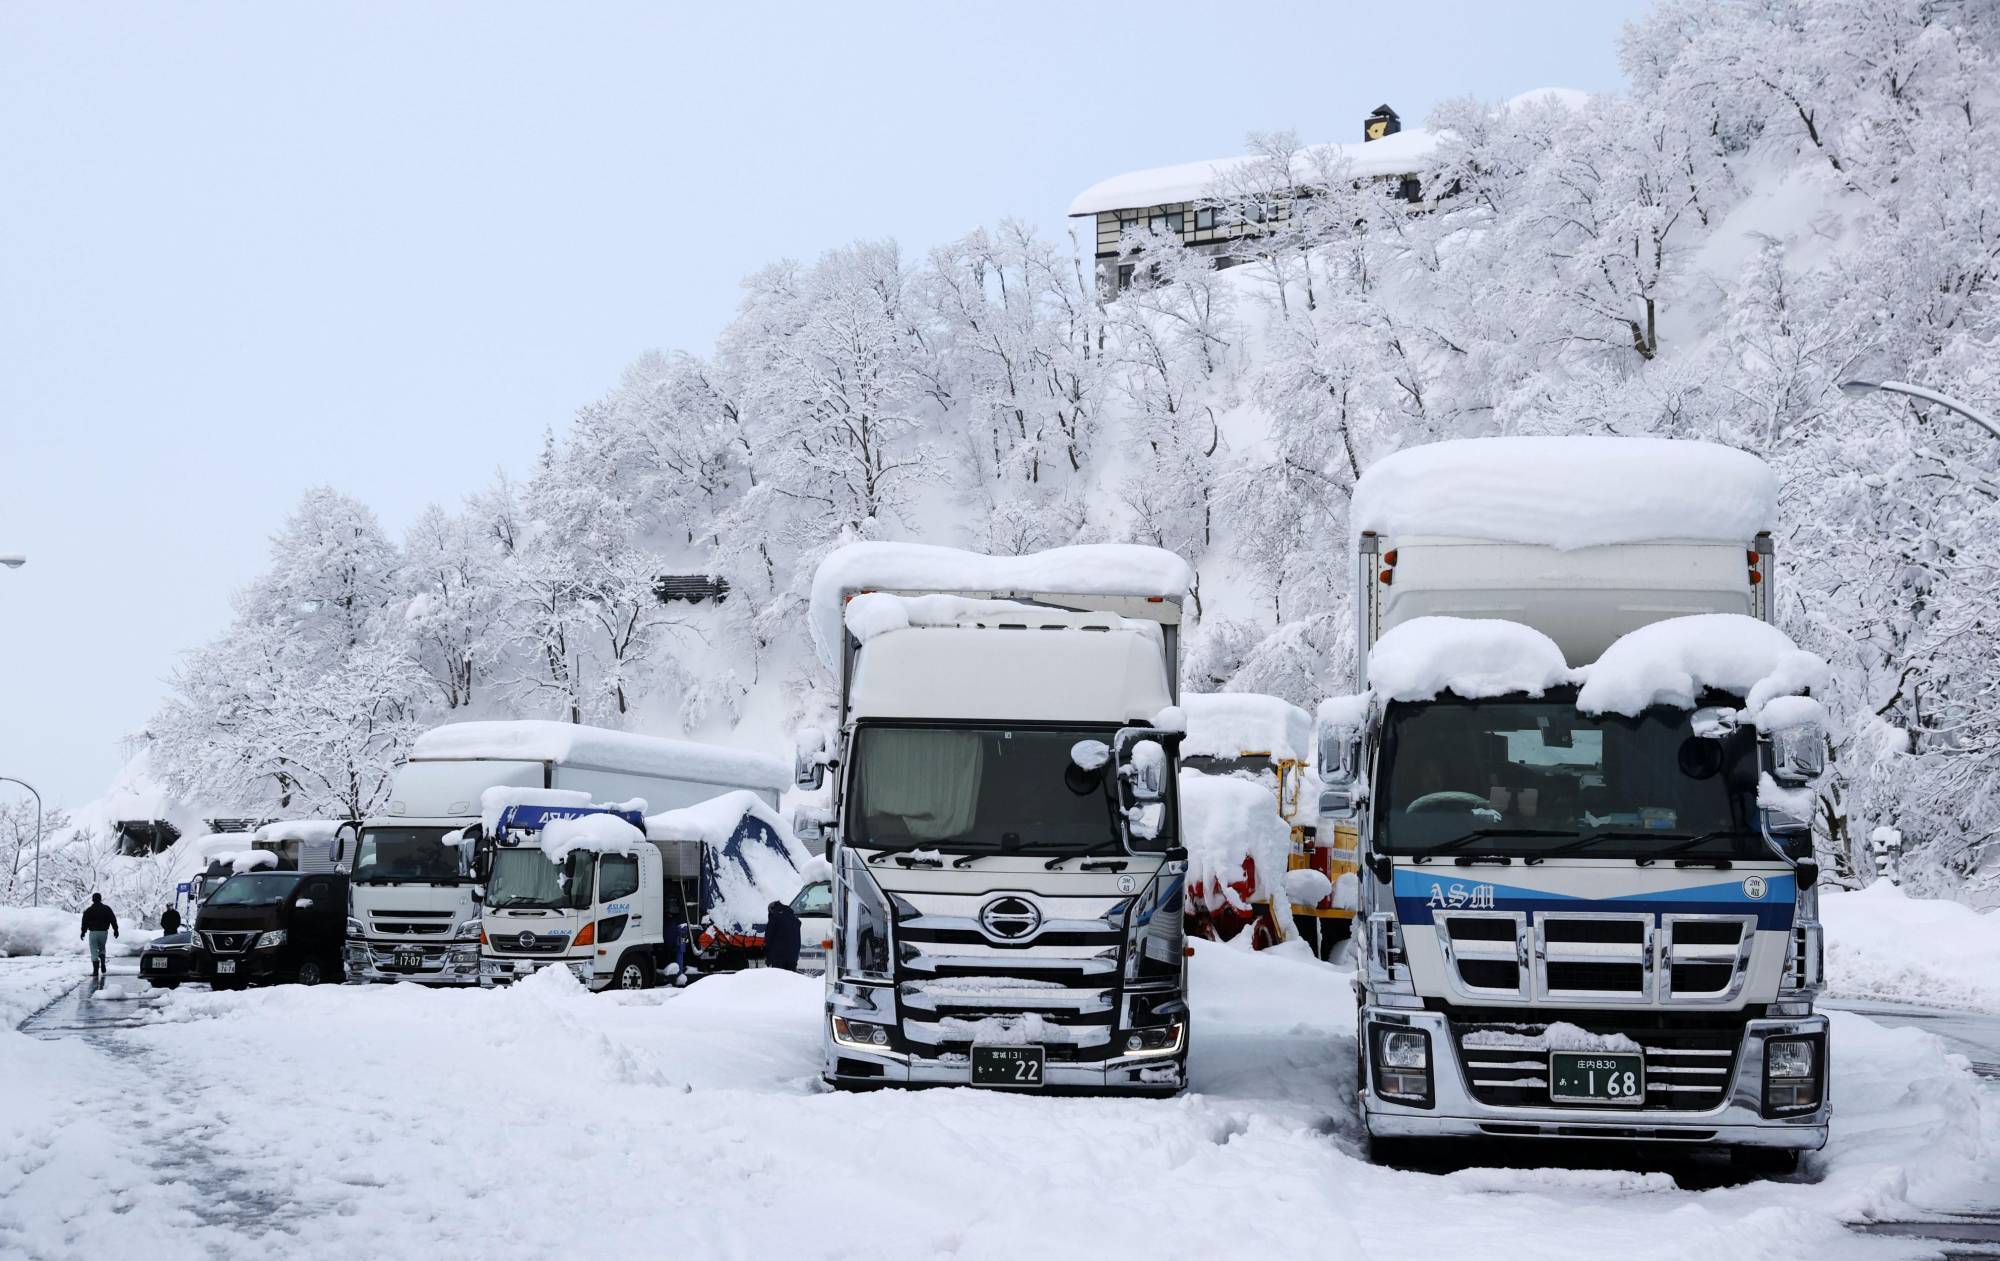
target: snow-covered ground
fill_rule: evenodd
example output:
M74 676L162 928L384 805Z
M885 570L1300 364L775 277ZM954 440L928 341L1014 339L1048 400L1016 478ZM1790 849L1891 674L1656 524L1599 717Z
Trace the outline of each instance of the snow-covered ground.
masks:
M1171 1102L1027 1097L965 1090L847 1095L818 1084L819 982L766 970L706 980L684 991L589 995L556 968L506 992L436 992L404 987L282 988L223 995L191 990L121 1001L147 1009L149 1023L56 1043L0 1031L0 1256L522 1257L683 1254L708 1257L1141 1255L1498 1256L1878 1257L1923 1251L1847 1233L1842 1221L1976 1202L2000 1152L2000 1109L1931 1037L1834 1015L1835 1137L1799 1179L1684 1191L1666 1173L1483 1168L1437 1176L1368 1165L1350 1107L1353 1005L1347 974L1285 950L1256 955L1203 943L1194 962L1193 1091ZM0 961L0 991L13 989L27 960Z
M1820 903L1826 938L1826 975L1829 996L1882 999L1906 1003L2000 1012L2000 910L1979 911L1954 901L1911 897L1884 880L1858 892L1825 892Z

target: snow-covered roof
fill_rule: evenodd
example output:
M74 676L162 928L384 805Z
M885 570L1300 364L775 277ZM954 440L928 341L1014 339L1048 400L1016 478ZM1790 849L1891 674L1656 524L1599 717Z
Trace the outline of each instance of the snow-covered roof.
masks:
M993 596L1050 594L1163 600L1176 609L1192 584L1193 572L1183 559L1161 548L1132 544L1077 545L1018 556L991 556L948 547L911 543L863 542L840 547L821 562L815 574L810 605L810 627L821 661L830 668L837 666L842 640L844 594L864 588L899 592L980 593Z
M1671 618L1635 629L1614 642L1598 661L1584 668L1577 704L1582 712L1636 714L1653 704L1692 708L1703 689L1714 689L1745 698L1745 716L1754 720L1758 711L1774 698L1789 697L1825 684L1828 668L1819 657L1799 649L1783 631L1753 617L1731 614L1708 614ZM1776 725L1786 725L1799 716L1780 707Z
M337 821L313 819L303 820L282 820L263 824L254 831L251 838L253 843L260 841L273 843L296 842L304 844L318 844L332 841L341 824Z
M1386 700L1427 701L1448 691L1468 700L1518 693L1538 696L1549 688L1573 681L1574 676L1555 641L1529 626L1494 618L1418 617L1390 629L1375 643L1368 656L1369 681L1375 693Z
M1072 202L1067 213L1072 216L1201 200L1212 193L1216 181L1265 159L1254 155L1239 156L1140 170L1103 180L1082 192ZM1356 178L1413 174L1420 170L1438 146L1439 136L1421 129L1408 129L1375 141L1309 146L1297 155L1293 165L1298 178L1311 179L1324 159L1344 159Z
M553 762L625 773L779 791L791 783L790 767L774 756L702 743L545 720L460 722L437 727L417 737L410 757L423 760L488 759Z
M562 864L570 852L579 850L600 853L635 853L648 839L636 828L617 815L600 813L566 818L551 819L540 829L539 846L552 863Z
M1251 693L1186 694L1181 699L1186 718L1186 735L1180 751L1183 757L1237 758L1255 755L1268 756L1276 761L1307 761L1312 751L1311 719L1305 711L1277 697Z
M1147 722L1172 704L1163 654L1156 637L1128 628L1105 631L987 629L956 627L891 630L873 637L858 661L849 698L853 717L1102 723Z
M1353 530L1387 537L1416 536L1533 544L1565 549L1644 541L1707 541L1743 544L1776 525L1776 477L1755 455L1708 442L1654 438L1570 436L1461 439L1409 448L1374 462L1355 487L1350 516Z

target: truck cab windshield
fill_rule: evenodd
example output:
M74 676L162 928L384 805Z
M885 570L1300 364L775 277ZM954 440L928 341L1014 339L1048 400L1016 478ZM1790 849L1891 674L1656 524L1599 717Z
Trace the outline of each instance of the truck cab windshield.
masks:
M570 851L562 865L551 861L546 853L538 847L495 850L484 903L492 909L587 907L591 905L591 883L595 855L587 851Z
M1018 853L1043 857L1120 848L1119 834L1104 783L1108 767L1085 771L1072 762L1072 747L1084 740L1108 742L1115 730L1108 727L982 727L947 725L910 727L863 724L855 734L851 796L853 825L846 831L847 843L864 849L931 849L962 854ZM1168 848L1172 837L1149 837L1148 847Z
M1554 689L1543 699L1393 703L1385 715L1377 812L1377 847L1382 853L1539 857L1560 853L1588 859L1749 858L1772 856L1759 834L1756 800L1760 756L1754 731L1744 727L1717 739L1694 735L1688 710L1656 706L1635 717L1581 715L1574 706L1574 689Z
M458 829L437 826L423 827L367 827L361 834L351 878L354 883L378 883L411 882L454 883L468 878L463 849L459 846L442 844L442 837Z

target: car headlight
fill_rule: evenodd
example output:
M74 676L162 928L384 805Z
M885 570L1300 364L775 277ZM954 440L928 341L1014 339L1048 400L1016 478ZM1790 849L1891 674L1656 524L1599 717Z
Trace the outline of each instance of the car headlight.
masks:
M348 918L346 922L346 936L350 939L361 939L365 937L365 930L361 922L355 918Z
M851 849L841 849L840 891L846 902L838 937L840 945L839 971L842 978L883 983L894 981L893 918L889 903L858 854Z
M286 930L278 929L264 932L259 935L254 944L254 949L263 949L274 948L285 944L287 937Z

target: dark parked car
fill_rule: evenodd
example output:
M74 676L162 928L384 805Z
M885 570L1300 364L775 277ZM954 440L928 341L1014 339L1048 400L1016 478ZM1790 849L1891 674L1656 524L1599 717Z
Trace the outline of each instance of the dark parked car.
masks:
M344 874L262 871L234 874L201 904L194 924L202 948L195 954L197 975L218 988L234 988L254 982L295 981L306 984L339 981L348 910L348 884Z
M201 952L196 936L190 929L158 937L147 943L140 954L139 964L140 974L156 988L173 988L183 981L196 979L199 971L198 956Z

